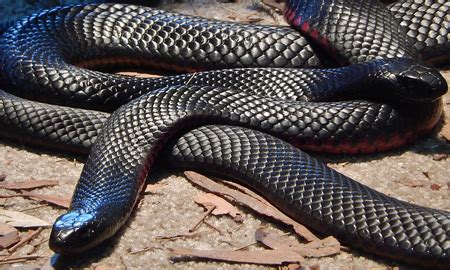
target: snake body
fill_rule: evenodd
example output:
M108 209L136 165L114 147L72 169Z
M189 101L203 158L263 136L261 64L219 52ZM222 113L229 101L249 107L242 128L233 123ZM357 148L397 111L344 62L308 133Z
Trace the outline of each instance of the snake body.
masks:
M113 235L127 220L156 158L164 147L169 147L165 157L182 167L197 168L232 177L257 190L289 214L320 232L333 234L346 243L370 252L411 263L446 266L449 261L449 213L403 202L379 193L340 174L273 135L305 149L335 152L368 152L391 149L429 132L439 120L442 112L440 97L447 89L445 81L436 70L413 60L427 46L412 46L406 32L395 24L396 20L380 3L373 1L342 0L338 1L311 1L311 5L302 5L303 1L287 1L289 22L301 32L288 27L252 26L185 16L136 6L104 4L67 7L45 11L22 21L3 35L0 46L1 80L9 92L57 105L31 102L0 90L0 134L54 147L90 154L75 191L70 210L55 222L50 241L51 249L63 253L83 252ZM218 68L222 70L144 80L108 74L78 67L107 66L117 63L140 64L153 67L175 68L179 71L196 71ZM352 24L348 14L356 14L358 19L377 29L369 33L369 42L357 36L363 28ZM305 70L299 67L323 67L339 64L354 64L344 68ZM348 26L333 27L334 21L325 18L337 18ZM344 101L353 96L376 101ZM110 116L106 113L88 109L111 111L128 102ZM84 109L66 108L75 104Z

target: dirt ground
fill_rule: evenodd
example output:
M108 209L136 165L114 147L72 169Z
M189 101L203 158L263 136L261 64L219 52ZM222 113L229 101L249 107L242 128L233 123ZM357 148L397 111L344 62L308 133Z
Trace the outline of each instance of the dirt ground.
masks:
M245 208L241 208L245 221L241 224L228 217L209 217L208 221L226 233L222 235L204 224L197 230L204 232L193 238L182 238L170 241L158 241L154 239L158 236L184 233L204 214L204 209L196 204L191 198L203 191L190 184L180 173L162 170L152 176L150 180L165 184L155 194L145 195L134 215L116 237L82 257L75 258L59 257L49 250L46 241L32 253L51 257L52 262L60 266L95 268L109 266L113 269L218 269L254 269L267 267L243 264L231 264L206 260L172 260L167 249L171 247L188 247L200 249L233 249L254 242L254 231L264 223L282 232L291 232L285 227L259 216ZM450 158L437 160L440 154L450 154L450 147L438 130L434 134L400 150L380 154L360 156L320 157L327 161L331 167L377 190L406 201L430 207L449 210ZM83 161L61 153L49 152L0 139L0 174L6 174L6 182L23 181L31 178L59 180L60 186L36 190L37 193L70 197L83 166ZM282 18L278 16L273 17L264 9L250 1L243 1L236 3L220 3L216 1L205 1L210 4L198 4L202 1L169 4L165 9L221 19L251 21L262 19L261 23L284 24ZM306 259L301 265L306 268L317 265L322 269L384 269L401 265L396 262L388 261L352 250L343 252L338 256L316 259ZM39 206L40 202L19 198L0 199L1 209L19 211ZM45 206L25 212L51 222L66 211L49 206ZM38 260L1 266L2 269L33 269L28 267L48 264L48 257ZM37 243L47 240L51 229L46 229L30 243ZM31 245L26 245L15 252L18 256L30 253ZM446 115L450 115L450 93L444 97ZM131 255L130 250L140 250L150 245L157 248ZM421 187L410 187L413 181L423 183ZM448 83L450 81L450 71L443 71ZM14 194L4 190L0 190L0 195ZM262 249L255 246L249 249ZM0 251L0 256L6 252Z

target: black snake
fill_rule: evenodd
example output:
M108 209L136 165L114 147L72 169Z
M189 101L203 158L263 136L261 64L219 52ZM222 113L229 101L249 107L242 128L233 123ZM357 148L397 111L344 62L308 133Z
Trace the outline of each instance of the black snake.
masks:
M422 265L447 265L449 261L449 213L406 203L381 194L334 171L273 135L304 149L333 152L370 152L391 149L429 132L440 119L442 109L439 97L448 90L445 81L436 70L414 60L421 52L428 59L440 60L439 53L448 47L448 29L440 31L424 45L421 31L417 31L415 42L409 39L410 33L398 25L397 20L407 14L395 3L389 6L393 13L376 1L339 0L333 1L293 1L288 1L287 17L295 30L289 27L253 26L186 16L135 6L112 4L75 6L52 9L23 20L5 33L0 42L1 82L9 92L54 104L31 102L0 91L0 135L66 150L85 153L93 146L76 189L70 211L55 222L50 241L51 249L63 253L83 252L113 235L128 218L157 155L166 146L166 158L182 168L196 168L237 179L259 191L290 215L320 232L332 234L352 246L388 257ZM79 67L107 68L117 63L190 71L224 69L145 80L108 74ZM438 1L427 6L448 11L448 3ZM111 111L129 100L108 119L108 114L89 110ZM347 67L328 69L294 69L302 67L319 68L351 64ZM85 109L72 109L59 105L76 105ZM409 0L409 7L414 8L415 2ZM357 101L345 101L355 96Z

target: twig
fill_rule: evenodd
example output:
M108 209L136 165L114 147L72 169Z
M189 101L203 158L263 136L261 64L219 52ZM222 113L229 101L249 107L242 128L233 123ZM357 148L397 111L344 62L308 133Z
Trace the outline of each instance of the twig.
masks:
M208 226L217 231L217 233L218 231L220 235L224 235L224 232L212 224L205 220L203 220L203 223Z
M192 75L185 84L185 85L189 85L193 78L196 76L197 72L193 73Z
M19 242L9 249L8 250L9 253L12 253L22 246L24 245L33 238L41 232L43 231L43 228L41 227L36 230L33 231L29 231L26 236L19 241Z
M197 231L199 232L195 232L184 234L180 234L168 236L157 236L156 235L155 240L160 241L168 240L172 240L180 238L189 238L197 236L202 234L206 232L207 231Z
M256 241L251 243L250 243L243 246L239 247L233 250L236 251L237 251L248 248L248 247L258 244Z
M134 254L141 253L146 251L153 250L158 247L154 246L148 246L140 250L132 251L129 252L130 254Z
M14 257L10 257L0 260L0 265L7 264L15 263L17 262L21 262L25 261L38 259L43 258L49 258L49 256L35 255L25 255L27 256Z
M33 245L33 249L32 252L29 253L34 253L36 250L40 245L49 241L49 238L46 238L37 243Z
M127 265L126 265L122 256L123 255L119 256L120 261L124 268L126 270L128 269Z
M205 219L208 215L209 216L216 207L217 206L214 206L209 209L208 210L202 217L198 222L196 222L194 226L190 229L189 228L189 232L193 232Z

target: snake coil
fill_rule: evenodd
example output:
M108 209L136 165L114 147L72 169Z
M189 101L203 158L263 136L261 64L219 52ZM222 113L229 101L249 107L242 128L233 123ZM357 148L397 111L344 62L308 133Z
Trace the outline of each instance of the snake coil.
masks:
M422 207L391 198L340 174L291 145L314 151L358 153L392 149L428 133L438 122L442 113L441 97L447 90L447 84L437 70L415 60L419 55L440 58L421 42L422 38L411 40L411 31L405 31L396 21L404 15L396 2L388 8L377 1L343 0L288 0L286 16L292 27L254 26L187 16L131 5L110 4L61 7L44 11L19 22L2 36L0 43L0 80L9 93L0 90L0 135L47 146L89 155L74 194L69 212L58 218L53 227L49 246L58 253L81 253L110 237L125 223L133 209L147 177L159 153L181 168L194 168L233 178L257 190L289 215L320 232L334 235L349 245L390 258L427 266L445 266L450 262L449 212ZM106 68L119 63L197 72L151 79L140 79L109 74L87 68ZM436 34L433 45L443 50L449 43ZM448 10L448 3L436 1L430 9ZM31 98L44 103L26 100L21 97ZM412 10L416 1L409 1ZM324 68L339 65L346 67Z

